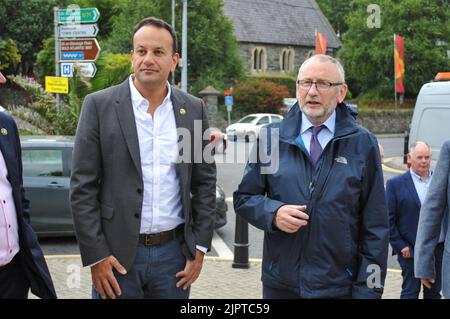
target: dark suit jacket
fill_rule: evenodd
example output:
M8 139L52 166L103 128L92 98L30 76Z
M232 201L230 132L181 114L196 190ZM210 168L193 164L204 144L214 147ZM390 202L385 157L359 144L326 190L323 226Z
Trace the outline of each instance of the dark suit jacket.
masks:
M137 250L143 199L143 183L137 131L131 100L129 78L123 83L89 95L85 98L77 130L73 155L73 166L71 180L71 206L76 232L78 238L83 265L89 265L113 254L127 270L131 267ZM180 180L181 196L185 220L183 252L187 258L194 259L197 244L210 249L214 226L216 169L214 161L206 163L202 156L202 151L209 142L197 137L198 143L194 143L194 119L201 130L197 132L200 136L208 127L205 109L201 100L172 87L172 102L177 128L186 128L191 134L191 149L183 149L183 158L187 160L175 165Z
M18 255L28 278L30 282L31 291L36 295L42 298L56 298L56 294L53 285L49 271L35 233L30 225L29 202L25 197L23 185L21 149L19 135L16 124L12 118L4 113L0 112L0 148L6 164L8 172L7 178L12 187L15 206L17 214L20 250Z
M390 242L393 249L393 254L399 254L404 247L409 246L412 250L415 244L421 205L410 171L408 171L403 174L395 177L387 181L386 189L386 193L390 223Z

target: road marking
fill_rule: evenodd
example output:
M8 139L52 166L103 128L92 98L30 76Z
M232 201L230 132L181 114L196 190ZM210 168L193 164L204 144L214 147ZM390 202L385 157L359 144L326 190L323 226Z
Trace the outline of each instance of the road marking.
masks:
M382 164L383 171L387 171L388 172L401 174L405 172L407 170L400 170L389 167L384 164ZM384 163L388 163L394 159L394 157L384 158Z
M233 203L233 197L226 197L225 200L227 203Z
M212 242L212 245L217 253L219 257L232 258L233 256L233 254L226 244L218 234L214 231Z

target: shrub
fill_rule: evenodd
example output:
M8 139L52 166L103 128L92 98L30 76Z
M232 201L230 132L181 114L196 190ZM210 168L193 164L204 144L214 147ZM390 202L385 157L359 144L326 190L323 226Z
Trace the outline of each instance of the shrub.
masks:
M280 113L283 106L283 99L289 96L289 91L286 85L279 85L273 82L252 77L244 81L237 83L233 92L235 109L241 114L245 114L263 112L276 113Z

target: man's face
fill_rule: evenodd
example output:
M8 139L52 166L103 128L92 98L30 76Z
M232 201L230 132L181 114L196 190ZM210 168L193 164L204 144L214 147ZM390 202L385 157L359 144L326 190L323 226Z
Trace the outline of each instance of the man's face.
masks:
M346 94L347 88L346 84L331 87L327 89L317 89L316 85L313 83L309 89L303 88L298 85L296 93L302 112L305 114L312 124L319 125L325 122L333 112L338 104L344 100ZM330 61L323 62L323 61L313 59L305 65L304 65L299 74L298 80L304 80L335 83L341 82L338 69L336 65Z
M173 52L173 42L170 32L165 29L152 26L144 26L135 33L133 40L133 49L131 53L132 66L136 81L137 86L146 89L155 89L165 85L171 71L175 69L179 58L178 54Z
M427 145L423 143L418 143L415 147L413 152L408 154L408 161L411 165L411 168L413 172L420 176L428 176L431 162L431 152Z

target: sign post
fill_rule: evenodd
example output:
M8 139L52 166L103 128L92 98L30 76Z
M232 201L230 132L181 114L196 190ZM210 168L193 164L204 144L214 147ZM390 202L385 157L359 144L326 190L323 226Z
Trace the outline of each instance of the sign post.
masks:
M231 95L226 95L225 98L225 104L227 108L228 116L228 126L231 125L231 114L233 103L233 96ZM228 91L225 91L225 95L227 93L231 93L230 90L226 90Z

